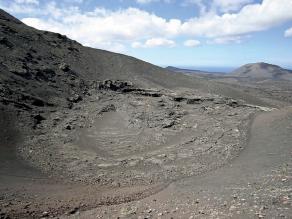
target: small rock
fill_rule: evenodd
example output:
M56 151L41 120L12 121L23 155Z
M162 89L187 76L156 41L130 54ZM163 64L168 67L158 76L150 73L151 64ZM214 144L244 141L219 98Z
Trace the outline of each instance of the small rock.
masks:
M231 100L228 100L226 104L229 106L233 107L234 108L239 106L239 103L235 100L229 99Z
M123 216L127 216L131 215L136 214L137 208L133 206L127 206L129 207L125 207L121 209L121 215Z
M42 217L48 217L49 216L49 212L45 211L42 213Z
M164 125L163 124L163 128L169 128L175 125L175 121L166 121Z
M5 37L1 37L0 40L0 44L6 46L8 48L12 48L13 46L13 44Z
M187 104L198 104L202 102L202 99L200 98L196 98L192 99L189 99L187 100Z
M183 97L173 97L173 100L177 102L181 102L187 99Z
M83 100L81 99L83 99L80 95L76 94L73 96L66 99L70 102L77 103L81 101Z
M99 112L104 113L105 112L116 111L116 107L112 104L110 104L106 106Z
M69 210L69 214L72 214L70 215L77 213L79 209L79 208L76 207L70 211Z
M43 120L46 120L46 118L39 114L38 114L33 117L34 119L34 128L36 128L38 124L39 125Z
M32 103L32 105L41 107L45 106L45 104L43 100L39 99L34 99Z
M171 211L174 213L178 211L178 210L177 206L176 208Z
M72 127L69 125L68 124L65 128L65 129L70 130L72 130Z
M26 204L24 207L24 209L28 209L30 205L31 204Z
M68 72L70 69L69 65L65 63L61 63L59 66L59 70L60 69L65 72Z
M149 209L145 212L150 213L154 212L153 211L152 209Z
M231 211L235 210L236 208L236 206L232 205L231 205L229 209Z

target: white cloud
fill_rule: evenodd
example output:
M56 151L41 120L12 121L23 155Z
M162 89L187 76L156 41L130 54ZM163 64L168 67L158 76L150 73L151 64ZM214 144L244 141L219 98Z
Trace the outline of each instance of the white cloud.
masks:
M175 46L175 42L171 40L162 38L150 38L152 39L148 39L145 43L145 46L149 48L153 47L162 46L173 47Z
M247 38L248 37L236 36L229 36L225 37L221 37L213 39L207 43L212 44L224 44L235 43L240 44L243 40L243 38Z
M164 38L153 38L146 40L145 43L137 42L132 43L132 47L135 48L148 48L159 47L163 46L164 47L173 47L177 44L172 40L171 40Z
M184 46L189 47L195 47L200 45L202 43L200 41L196 40L187 40L184 42Z
M266 30L273 27L288 21L292 20L292 0L263 0L262 4L252 4L245 6L237 13L226 13L222 15L212 14L208 14L204 16L198 17L193 18L182 24L182 33L186 34L190 34L196 36L203 36L211 38L226 37L242 35L254 32Z
M254 1L252 0L213 0L213 7L219 8L218 9L222 12L227 12L236 11L242 8L242 6L246 5Z
M25 5L13 3L14 4L9 5L9 7L0 4L0 8L11 13L16 14L29 14L31 16L35 16L39 14L37 9L36 8L31 6L32 5Z
M122 44L130 44L134 41L138 41L150 39L150 40L146 45L151 48L152 38L169 37L173 37L179 34L179 29L181 25L180 21L175 19L167 20L139 9L131 8L125 10L113 11L98 8L91 12L82 13L76 8L69 8L65 10L61 10L52 5L48 5L46 10L50 15L51 19L31 18L22 19L23 22L31 26L44 30L48 30L64 34L86 45L90 45L94 47L102 48L112 50L110 47L104 47L105 43L103 42L114 42Z
M39 1L37 0L13 0L16 2L14 3L23 4L32 4L39 5Z
M284 34L285 37L292 37L292 27L288 29L287 29Z
M238 11L240 9L244 6L253 2L255 1L253 0L184 0L181 4L181 6L186 7L191 5L195 5L198 8L201 15L208 14L206 13L213 14L217 12L217 11L225 13Z

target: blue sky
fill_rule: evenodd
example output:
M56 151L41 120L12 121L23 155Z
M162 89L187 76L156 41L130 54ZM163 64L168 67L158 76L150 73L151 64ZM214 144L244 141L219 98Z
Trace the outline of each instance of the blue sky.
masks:
M237 67L246 63L259 62L268 62L292 69L292 0L57 0L0 0L0 7L20 19L25 23L36 28L62 33L78 41L87 46L104 49L133 56L152 63L163 66L184 66L201 68L206 67Z

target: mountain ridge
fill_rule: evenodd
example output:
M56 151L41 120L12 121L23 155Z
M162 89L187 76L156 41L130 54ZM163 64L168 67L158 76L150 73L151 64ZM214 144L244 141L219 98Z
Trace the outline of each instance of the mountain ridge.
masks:
M292 80L292 71L287 69L285 69L277 65L267 63L263 62L260 62L256 63L252 63L244 65L230 73L230 76L243 77L258 79L264 79L283 80Z

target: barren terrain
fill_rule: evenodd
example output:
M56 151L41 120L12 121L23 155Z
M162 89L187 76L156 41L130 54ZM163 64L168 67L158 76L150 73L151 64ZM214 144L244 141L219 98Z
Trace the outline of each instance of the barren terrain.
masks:
M291 214L291 125L292 120L290 83L281 80L255 81L233 76L232 82L228 78L205 76L187 75L170 71L124 55L88 48L60 34L40 31L27 26L1 10L0 15L0 112L0 218L45 218L50 217L75 218L257 218L288 218Z

